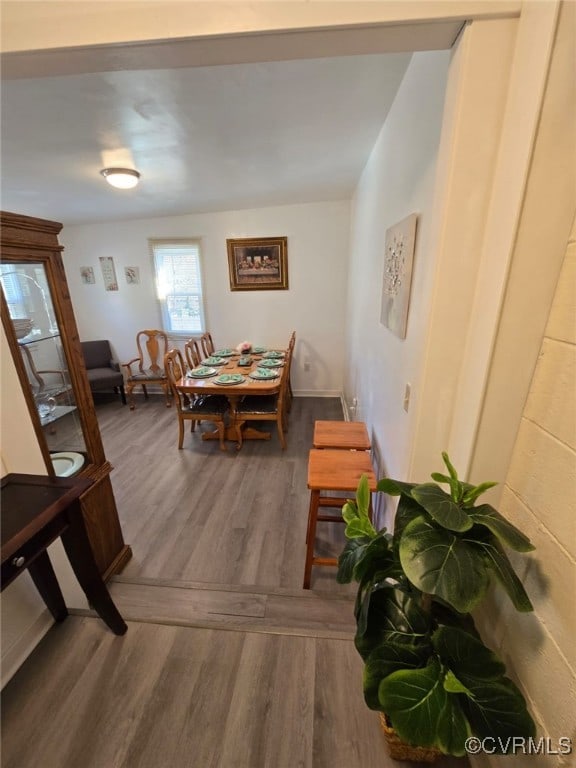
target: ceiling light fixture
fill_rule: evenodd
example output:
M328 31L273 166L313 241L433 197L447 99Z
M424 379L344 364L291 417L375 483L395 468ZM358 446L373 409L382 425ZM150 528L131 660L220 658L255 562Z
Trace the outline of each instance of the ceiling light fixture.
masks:
M117 188L124 189L134 188L138 183L140 178L140 173L136 170L124 168L106 168L100 171L101 174L109 184Z

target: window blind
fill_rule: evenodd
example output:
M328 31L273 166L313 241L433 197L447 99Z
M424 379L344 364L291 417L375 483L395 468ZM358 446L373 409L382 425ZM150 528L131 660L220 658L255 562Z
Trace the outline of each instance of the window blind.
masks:
M161 306L164 329L167 333L187 335L203 333L205 329L202 284L200 249L200 241L150 241L154 264L157 296Z

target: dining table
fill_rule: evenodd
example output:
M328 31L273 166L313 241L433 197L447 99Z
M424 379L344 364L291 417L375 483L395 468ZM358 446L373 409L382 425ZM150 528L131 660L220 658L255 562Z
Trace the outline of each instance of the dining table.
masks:
M247 396L264 395L274 395L280 392L284 377L288 375L287 350L256 347L250 352L240 353L234 348L217 349L213 354L201 362L200 366L185 372L176 385L177 390L190 396L215 395L224 395L228 400L230 409L228 422L225 427L225 439L237 442L238 449L244 440L268 440L272 437L270 432L246 425L246 420L237 414L238 403ZM220 439L218 430L202 432L202 440ZM270 378L256 378L256 371L267 371ZM207 368L211 371L205 375L197 374L198 368ZM239 440L238 430L242 430L242 441ZM211 361L218 360L218 364Z

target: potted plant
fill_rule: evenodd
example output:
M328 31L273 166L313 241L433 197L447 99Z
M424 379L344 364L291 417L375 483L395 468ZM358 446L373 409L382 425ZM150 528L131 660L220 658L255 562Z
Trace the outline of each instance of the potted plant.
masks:
M376 491L399 497L393 535L373 527L369 517L370 493L366 477L360 480L355 501L347 501L342 510L348 541L340 556L337 579L341 583L358 582L355 610L357 625L355 644L364 661L364 697L369 708L379 711L393 739L391 756L430 761L441 754L464 756L468 737L491 738L490 747L503 754L511 748L513 737L534 737L535 727L521 692L507 676L504 663L483 643L470 613L481 605L493 581L501 585L518 611L532 611L531 603L506 554L505 547L524 553L534 549L529 539L488 504L475 505L479 496L495 483L474 486L460 480L446 453L442 454L449 474L432 474L433 483L418 484L401 482L386 478L378 482ZM423 748L411 756L410 746Z

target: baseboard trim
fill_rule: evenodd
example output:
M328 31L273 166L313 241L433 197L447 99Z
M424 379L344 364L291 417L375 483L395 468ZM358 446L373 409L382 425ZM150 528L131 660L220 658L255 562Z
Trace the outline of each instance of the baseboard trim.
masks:
M2 656L1 663L2 668L1 673L1 689L6 685L34 650L38 644L43 638L54 624L54 619L46 608L38 617Z
M342 393L337 390L294 390L294 397L306 397L339 398L339 400L342 396Z

